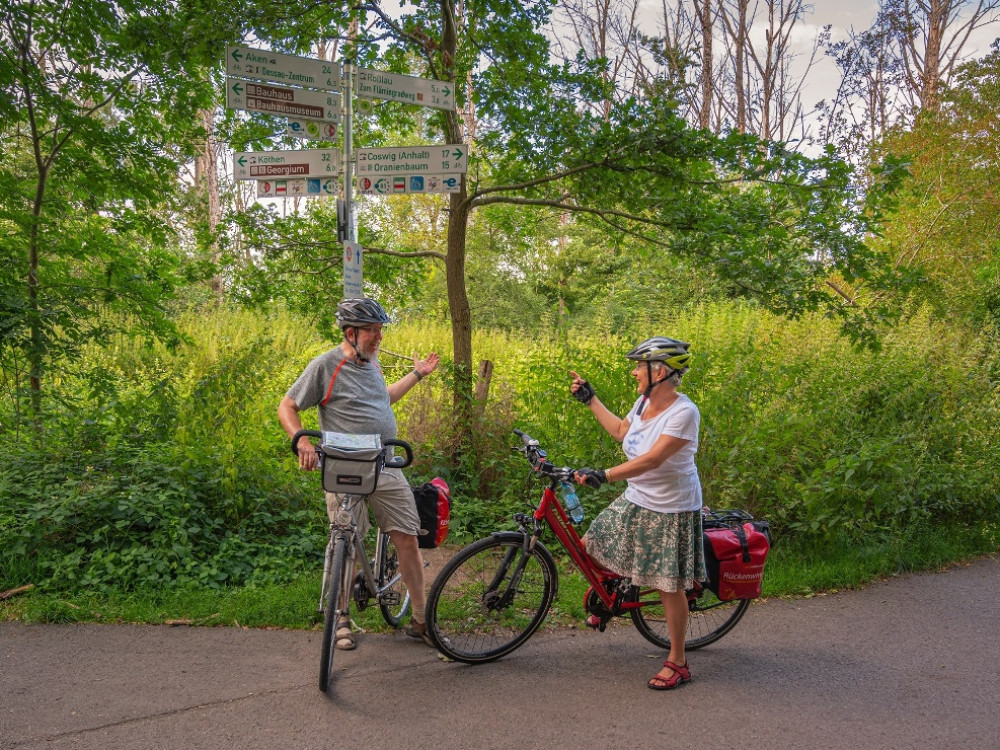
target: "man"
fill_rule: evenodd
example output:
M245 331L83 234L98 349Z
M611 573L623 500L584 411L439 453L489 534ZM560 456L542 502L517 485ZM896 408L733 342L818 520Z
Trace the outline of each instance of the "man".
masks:
M413 370L391 385L386 384L378 360L383 326L390 321L385 311L374 299L346 299L338 305L336 317L344 339L339 346L315 358L291 387L277 408L279 421L290 437L302 428L299 411L317 406L320 430L353 434L380 434L383 440L397 438L397 424L391 405L400 399L421 380L435 370L439 362L438 353L431 353L423 360L413 355ZM388 533L398 553L400 574L410 593L413 611L406 633L431 645L424 618L426 598L422 559L417 542L420 526L413 494L400 469L383 469L376 491L367 498L380 528ZM300 469L312 471L319 462L309 438L302 437L297 445ZM335 646L340 649L353 649L357 645L348 617L337 624ZM326 493L327 512L332 515L339 505L336 493ZM366 508L362 504L358 519L360 531L364 532L368 525Z

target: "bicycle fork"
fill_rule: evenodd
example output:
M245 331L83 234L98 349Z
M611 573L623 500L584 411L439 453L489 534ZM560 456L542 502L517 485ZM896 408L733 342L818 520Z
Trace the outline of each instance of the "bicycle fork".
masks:
M483 596L483 601L489 611L508 608L518 591L518 586L528 562L533 544L536 537L525 534L523 543L520 549L511 545L505 553L501 564ZM510 575L508 584L501 594L497 592L507 576L516 555L518 561Z

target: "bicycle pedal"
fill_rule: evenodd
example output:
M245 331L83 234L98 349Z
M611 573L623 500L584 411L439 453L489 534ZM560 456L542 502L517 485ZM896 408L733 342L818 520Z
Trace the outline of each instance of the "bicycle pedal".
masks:
M400 604L402 600L401 595L397 592L390 591L383 594L381 598L381 602L387 605L396 606Z

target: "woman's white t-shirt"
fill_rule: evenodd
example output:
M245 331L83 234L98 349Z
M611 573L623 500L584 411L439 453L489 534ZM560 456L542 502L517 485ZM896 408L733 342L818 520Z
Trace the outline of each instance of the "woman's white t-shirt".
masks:
M702 506L702 491L694 458L698 445L700 414L694 403L685 394L678 394L678 398L663 412L649 420L635 414L643 398L638 399L627 416L630 426L622 444L626 456L630 460L649 452L661 435L669 435L688 441L683 447L655 468L627 480L628 486L624 494L626 499L638 506L659 512L678 512L699 510Z

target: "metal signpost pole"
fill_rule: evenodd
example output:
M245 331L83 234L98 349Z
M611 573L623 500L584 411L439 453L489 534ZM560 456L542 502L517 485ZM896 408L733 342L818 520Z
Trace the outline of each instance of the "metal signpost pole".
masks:
M353 201L353 85L354 66L352 60L347 60L344 65L345 77L344 104L344 209L346 228L346 235L343 247L343 295L344 299L363 297L363 259L361 246L356 241L356 232Z

